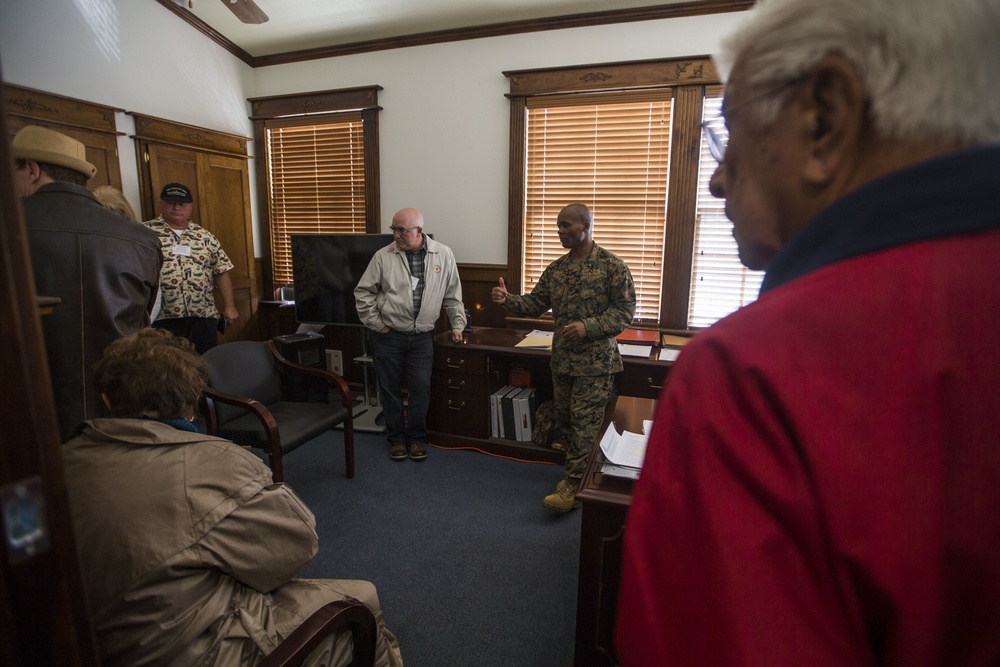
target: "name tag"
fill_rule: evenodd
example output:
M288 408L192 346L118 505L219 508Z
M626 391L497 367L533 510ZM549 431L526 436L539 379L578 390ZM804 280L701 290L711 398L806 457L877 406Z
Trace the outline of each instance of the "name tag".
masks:
M188 245L173 245L171 249L171 254L176 255L190 257L191 255L191 247Z

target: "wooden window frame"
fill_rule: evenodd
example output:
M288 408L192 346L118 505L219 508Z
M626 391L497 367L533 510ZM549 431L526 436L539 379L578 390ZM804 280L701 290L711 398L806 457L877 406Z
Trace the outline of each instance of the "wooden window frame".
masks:
M508 269L510 290L520 292L523 284L521 263L524 222L526 123L527 99L531 97L673 88L673 114L668 189L669 195L665 226L659 329L686 331L691 277L697 195L698 161L689 158L700 154L702 110L706 86L720 84L715 65L707 55L693 57L503 72L509 78L511 111L510 123Z
M380 109L377 98L381 85L360 87L248 99L252 108L251 118L254 128L254 140L257 152L255 174L261 236L263 289L265 294L273 294L276 287L272 263L270 204L267 167L268 159L268 148L266 136L268 122L281 119L305 118L314 114L320 122L321 115L352 111L360 113L364 126L366 233L378 233L380 223L380 184L378 114Z

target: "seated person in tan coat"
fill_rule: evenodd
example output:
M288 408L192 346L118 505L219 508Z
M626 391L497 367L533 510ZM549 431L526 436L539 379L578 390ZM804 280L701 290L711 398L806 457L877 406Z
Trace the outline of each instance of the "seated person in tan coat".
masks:
M62 450L85 590L104 665L256 665L313 612L328 602L353 596L372 608L379 624L376 665L394 667L402 664L396 639L385 626L374 586L366 581L293 579L295 573L315 555L318 545L314 516L289 486L272 482L271 472L257 457L232 442L196 432L191 422L206 375L205 365L190 343L164 331L150 328L112 343L97 366L94 378L112 417L85 421ZM352 645L349 633L334 636L312 654L306 665L343 665L350 662Z

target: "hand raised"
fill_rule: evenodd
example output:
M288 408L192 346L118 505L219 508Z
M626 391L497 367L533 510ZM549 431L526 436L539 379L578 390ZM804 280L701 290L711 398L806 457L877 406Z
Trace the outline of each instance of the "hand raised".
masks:
M508 294L508 292L505 286L504 280L501 276L499 279L499 286L491 288L491 300L497 304L502 304L506 302Z

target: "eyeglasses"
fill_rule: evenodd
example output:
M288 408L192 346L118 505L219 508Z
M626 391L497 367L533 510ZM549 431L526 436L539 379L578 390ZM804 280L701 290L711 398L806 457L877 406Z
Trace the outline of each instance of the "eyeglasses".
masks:
M413 231L420 229L419 227L415 228L404 228L400 227L390 226L390 231L393 235L398 234L404 236Z
M724 124L727 117L731 118L735 110L750 103L778 93L805 80L811 73L806 72L784 82L777 86L750 97L730 107L714 118L702 122L702 126L709 151L713 158L719 163L723 162L729 138L729 133Z

